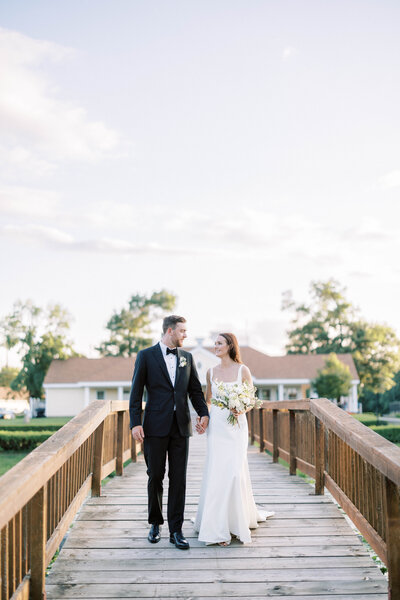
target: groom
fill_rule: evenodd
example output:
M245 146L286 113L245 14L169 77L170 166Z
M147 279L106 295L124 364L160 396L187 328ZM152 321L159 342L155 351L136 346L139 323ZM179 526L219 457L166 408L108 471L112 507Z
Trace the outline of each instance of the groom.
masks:
M199 416L199 422L196 428L199 433L203 433L207 427L209 418L208 411L192 355L181 348L186 335L186 321L183 317L172 315L165 318L163 322L163 337L159 343L138 353L136 359L130 397L130 423L133 439L144 443L144 455L147 467L148 481L148 521L151 525L148 540L152 543L157 543L160 539L160 526L164 521L162 514L163 481L167 454L169 483L167 515L171 542L179 549L189 549L189 544L182 534L184 511L189 438L192 434L191 420L187 398L188 394L195 409ZM147 391L147 399L142 426L142 397L145 386Z

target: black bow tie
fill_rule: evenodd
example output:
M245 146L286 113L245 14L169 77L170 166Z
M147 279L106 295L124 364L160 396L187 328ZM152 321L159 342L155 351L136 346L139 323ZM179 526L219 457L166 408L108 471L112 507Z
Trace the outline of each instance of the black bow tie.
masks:
M167 354L172 354L177 355L177 350L176 348L172 349L171 349L167 347L166 354L169 355Z

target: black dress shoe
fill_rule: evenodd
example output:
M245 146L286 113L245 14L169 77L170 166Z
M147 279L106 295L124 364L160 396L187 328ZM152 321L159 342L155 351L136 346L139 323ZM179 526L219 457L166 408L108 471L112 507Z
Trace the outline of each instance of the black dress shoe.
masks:
M182 534L182 532L175 532L170 534L170 543L176 544L175 545L175 547L179 549L185 550L190 548L189 544Z
M155 543L159 542L161 538L160 533L160 529L158 524L152 524L148 535L148 539L150 543Z

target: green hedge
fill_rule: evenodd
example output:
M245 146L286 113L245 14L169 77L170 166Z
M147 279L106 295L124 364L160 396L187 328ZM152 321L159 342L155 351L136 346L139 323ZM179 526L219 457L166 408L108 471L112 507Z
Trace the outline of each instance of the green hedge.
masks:
M51 431L12 431L0 430L0 449L18 451L26 450L30 451L34 449L49 438L55 432Z
M5 431L22 431L26 433L31 431L40 432L54 432L59 430L63 425L40 425L36 426L35 423L29 423L22 425L14 424L16 425L4 425L0 420L0 430Z
M371 426L370 428L391 442L396 443L400 443L400 426L390 425L379 425L375 426Z
M372 426L385 424L385 423L384 419L380 418L378 422L376 415L372 413L362 413L360 414L353 414L354 419L355 418L363 424L370 427Z

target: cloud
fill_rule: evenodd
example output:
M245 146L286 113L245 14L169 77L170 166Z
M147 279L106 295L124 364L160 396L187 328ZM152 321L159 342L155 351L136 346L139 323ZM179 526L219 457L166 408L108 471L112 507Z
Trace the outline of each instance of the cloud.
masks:
M38 189L21 186L0 186L0 215L27 217L51 218L56 215L59 209L59 201L58 194L53 191L45 189Z
M64 232L56 228L39 225L13 225L9 224L0 228L0 233L4 236L12 237L14 239L22 239L24 243L33 243L37 245L43 245L63 250L80 251L95 253L117 254L122 255L155 254L180 255L189 253L193 254L197 251L170 246L166 246L156 243L137 244L124 240L109 238L104 238L88 240L79 240L70 234Z
M285 61L289 60L292 57L297 55L298 54L298 50L295 48L291 46L286 46L288 47L285 47L282 53L282 59Z
M74 57L75 52L71 49L46 41L33 39L20 33L0 28L0 53L2 57L0 65L0 132L2 140L0 147L0 158L8 157L8 164L34 172L40 175L50 170L61 161L95 161L114 154L121 141L118 133L101 122L91 120L84 108L61 98L59 90L55 89L45 70L48 63L58 63Z
M368 217L360 218L360 222L355 226L350 228L346 228L341 234L341 238L351 243L362 242L370 243L373 242L386 242L397 238L398 234L389 230L381 224L378 220Z
M394 170L384 175L379 178L379 184L382 189L389 189L393 188L400 187L400 170Z

